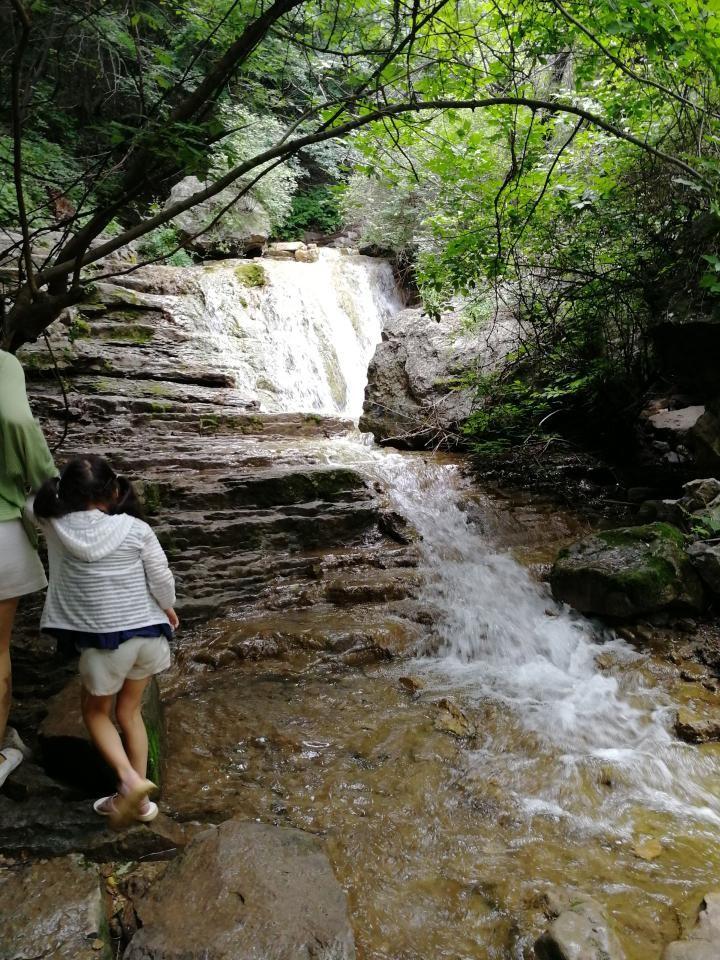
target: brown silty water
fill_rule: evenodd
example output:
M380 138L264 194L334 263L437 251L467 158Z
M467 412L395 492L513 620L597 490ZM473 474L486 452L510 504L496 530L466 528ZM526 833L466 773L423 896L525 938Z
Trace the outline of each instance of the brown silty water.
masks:
M720 866L720 758L717 745L688 746L670 733L676 693L667 662L636 652L598 627L556 605L536 575L561 545L587 530L586 521L532 497L480 494L464 481L460 462L449 456L386 454L350 438L320 442L316 456L363 471L381 486L390 506L418 529L418 542L396 550L359 545L340 555L316 550L316 579L300 588L279 580L262 595L181 640L175 671L166 681L168 742L164 803L181 820L247 817L300 827L324 838L336 873L347 892L361 958L523 958L545 924L544 897L553 887L599 899L631 960L655 960L692 919L703 893L714 885Z

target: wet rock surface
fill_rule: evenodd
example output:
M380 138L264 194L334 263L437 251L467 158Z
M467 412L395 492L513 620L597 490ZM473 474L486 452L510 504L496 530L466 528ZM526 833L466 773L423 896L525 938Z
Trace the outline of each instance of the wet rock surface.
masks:
M6 855L20 859L44 857L53 858L79 852L89 859L99 861L115 859L170 858L186 843L188 838L185 828L166 817L160 816L149 825L139 825L118 834L108 829L107 822L93 811L92 802L96 796L79 798L77 793L68 795L64 792L40 792L34 789L25 798L11 797L6 788L0 798L0 849Z
M180 858L173 863L145 897L134 905L142 927L134 936L124 956L128 960L205 960L241 960L269 956L282 960L354 960L354 937L348 921L346 898L317 839L301 831L252 822L228 821L196 837Z
M610 930L599 903L589 897L579 896L575 898L563 897L555 905L555 910L559 911L547 929L537 940L534 947L537 960L625 960L625 955L614 933Z
M696 611L703 607L703 589L699 578L685 552L685 539L680 531L668 524L655 523L642 526L601 532L561 552L552 570L551 583L554 596L584 613L623 618L665 609Z
M490 331L471 334L464 328L460 317L452 313L433 319L418 309L406 309L386 322L381 343L377 347L370 365L360 428L373 434L378 441L414 449L437 445L438 441L447 440L450 446L457 445L459 425L472 410L473 390L457 389L457 381L471 364L476 369L479 354L483 356L488 370L509 350L512 339L512 326L499 322Z
M5 960L27 960L47 957L56 960L88 960L99 957L107 957L109 945L101 879L95 866L84 864L81 857L73 855L46 861L0 868L0 952Z
M695 925L688 935L687 939L677 941L667 946L663 954L663 960L715 960L720 954L720 892L714 891L705 895L701 905Z

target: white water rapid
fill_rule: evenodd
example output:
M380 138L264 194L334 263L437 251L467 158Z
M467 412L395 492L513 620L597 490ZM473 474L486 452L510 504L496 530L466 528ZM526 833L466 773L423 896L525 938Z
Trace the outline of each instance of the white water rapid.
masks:
M433 610L438 654L419 663L433 689L458 696L473 707L491 707L493 722L474 760L477 775L497 778L513 801L528 812L561 817L604 831L632 833L637 814L652 811L695 821L713 837L720 822L720 759L716 750L705 751L678 741L670 731L673 708L666 693L643 672L644 659L601 628L554 602L547 587L537 582L508 552L499 551L463 508L464 483L457 467L432 458L375 452L373 472L385 481L395 508L410 519L422 536L423 599ZM611 669L597 664L599 654L612 661Z
M215 354L214 366L233 374L239 392L258 403L264 412L309 412L357 418L361 413L367 368L387 318L403 306L389 264L381 260L322 248L315 263L270 259L223 261L191 271L198 292L192 297L166 298L166 305L179 322L204 342L204 351ZM255 285L258 277L265 281Z

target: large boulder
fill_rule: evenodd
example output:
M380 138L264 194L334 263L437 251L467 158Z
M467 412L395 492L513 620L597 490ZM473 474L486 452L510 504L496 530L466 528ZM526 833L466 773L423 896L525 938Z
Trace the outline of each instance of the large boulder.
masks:
M395 444L418 449L437 444L438 440L452 441L458 427L472 412L474 390L459 386L462 375L470 368L476 371L491 370L512 347L514 326L509 320L494 322L489 330L469 333L458 313L446 314L436 319L415 308L402 311L388 321L369 367L363 414L360 419L360 429L372 433L378 441L391 441Z
M720 597L720 544L703 542L702 541L691 545L688 549L688 555L703 581L713 594Z
M675 732L679 738L691 743L705 743L720 740L720 708L717 703L709 703L700 701L679 707L675 722Z
M720 467L720 398L716 398L706 404L705 410L686 435L686 444L691 451L699 468L715 471ZM717 371L717 355L712 360L714 370Z
M268 957L279 960L353 960L355 953L353 934L348 921L346 898L317 839L299 830L255 822L230 820L198 835L149 892L148 896L135 905L141 925L124 956L126 960L249 960Z
M259 202L248 194L232 202L237 193L237 188L228 188L212 198L203 202L180 214L173 220L188 248L195 251L203 257L213 259L243 256L250 253L260 253L266 245L271 232L271 222L268 214ZM194 177L186 177L173 187L167 206L186 199L206 186ZM225 207L230 207L212 226L200 235L195 236L212 222Z
M675 941L667 946L663 954L663 960L716 960L720 955L720 890L706 894L702 902L695 926L689 933L687 939Z
M653 523L642 526L599 532L560 552L552 571L551 584L554 596L584 613L621 618L628 618L668 608L695 612L703 606L703 586L685 551L683 534L668 523Z
M537 960L624 960L624 953L615 935L609 928L599 904L590 897L579 896L567 902L559 911L546 930L535 943L534 949Z
M4 960L25 960L44 957L54 960L88 960L109 956L109 944L100 875L96 867L86 864L80 856L73 855L36 863L29 863L0 869L0 954Z
M690 512L701 510L707 507L715 500L720 497L720 480L711 477L691 480L683 485L683 495L681 502L686 510Z

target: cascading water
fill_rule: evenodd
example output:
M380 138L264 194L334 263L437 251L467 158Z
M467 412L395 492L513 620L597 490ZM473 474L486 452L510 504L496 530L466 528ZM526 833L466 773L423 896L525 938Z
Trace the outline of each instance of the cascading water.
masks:
M457 468L422 458L384 454L375 459L397 509L411 520L420 533L425 583L423 598L434 609L438 654L422 664L439 688L459 694L471 703L495 702L504 714L508 736L496 735L476 754L476 762L499 772L517 801L530 811L597 820L600 827L633 830L629 807L636 803L717 826L720 822L720 765L714 752L705 753L678 741L669 731L673 707L664 691L648 684L640 668L643 658L598 626L556 604L547 589L507 553L499 552L462 508L462 481ZM625 786L622 792L595 791L603 801L590 813L582 797L583 783L610 769ZM514 748L512 730L518 726L533 735L542 754L534 758L523 756ZM599 668L596 657L611 654L618 667L617 675Z
M216 354L215 367L232 373L240 393L257 401L262 412L311 412L357 418L361 412L367 367L388 316L400 309L401 302L391 269L386 261L324 249L315 263L302 263L291 260L224 261L192 272L198 292L195 297L166 298L166 306L204 345L204 351Z
M529 810L588 818L577 791L601 769L613 768L615 777L633 789L616 805L614 793L594 810L596 820L632 829L623 811L632 802L720 824L720 803L714 790L720 774L715 758L678 742L669 732L672 706L659 688L650 686L631 662L639 659L626 644L601 633L599 628L555 604L546 589L506 552L498 552L462 509L462 482L455 467L430 460L371 450L369 468L381 477L397 507L421 533L426 600L436 612L437 657L423 665L447 688L476 703L491 701L504 709L509 731L519 726L547 747L541 758L511 765L512 739L497 738L478 754L478 764L501 756L509 791ZM192 326L233 372L240 391L260 399L261 410L302 411L357 417L361 410L368 363L387 317L402 307L390 266L383 261L323 249L315 263L265 259L252 262L265 282L247 286L247 261L226 262L200 271L197 281L201 295ZM599 668L595 659L601 651L612 654L620 666L616 674ZM368 448L352 441L344 455L367 460ZM533 773L513 784L506 772L517 767Z
M283 820L324 836L338 876L351 894L361 953L370 960L416 957L521 960L546 921L537 911L537 895L553 886L597 896L623 940L628 960L659 960L664 944L679 935L678 915L688 920L720 867L720 757L715 745L688 747L670 734L673 702L647 668L648 660L598 626L555 604L548 591L493 538L491 523L465 509L473 495L456 460L447 457L382 451L361 436L329 437L249 439L272 462L278 449L287 460L348 465L381 482L393 507L419 531L421 621L434 644L435 655L348 672L321 650L335 629L343 641L394 626L382 603L368 603L359 615L326 603L254 610L263 636L302 635L307 643L294 664L213 673L217 688L170 707L182 741L205 735L213 749L194 752L167 793L181 811L188 780L191 788L184 812L193 817L198 793L221 815ZM187 337L201 340L217 368L233 373L240 393L259 401L261 410L357 416L361 408L368 360L387 316L401 306L387 263L326 251L315 264L261 260L267 283L251 288L234 273L244 260L192 271L194 296L163 299ZM434 724L440 695L454 698L478 727L471 746L453 739ZM648 836L662 841L660 859L649 864L635 855L635 844ZM335 575L352 580L365 547L353 546ZM398 676L419 673L426 685L414 700L399 689Z

